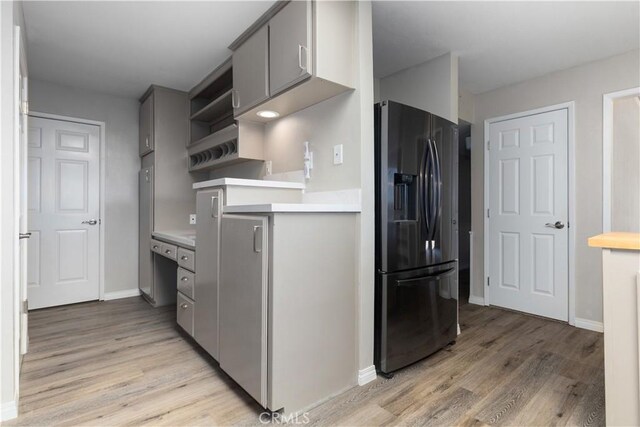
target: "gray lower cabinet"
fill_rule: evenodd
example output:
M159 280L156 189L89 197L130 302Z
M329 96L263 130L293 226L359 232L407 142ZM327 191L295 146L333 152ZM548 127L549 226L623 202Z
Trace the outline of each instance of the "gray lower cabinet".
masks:
M267 362L268 284L268 217L235 215L224 218L221 232L225 243L221 258L222 271L221 282L225 285L220 288L220 350L219 359L220 367L228 374L263 407L267 407Z
M178 325L182 327L188 334L193 335L194 315L194 302L187 298L182 293L178 292L177 297L177 310L176 317Z
M311 0L293 1L288 4L269 21L269 67L270 95L273 96L289 88L295 84L311 76L312 66L311 61L313 57L312 52L312 25Z
M268 27L265 26L256 32L233 53L233 85L234 89L233 96L234 115L238 115L265 100L269 97L269 77L268 73L269 61L268 53L269 43L269 38Z
M153 274L153 254L151 244L152 240L151 235L154 225L153 221L154 217L153 191L154 185L154 170L153 165L142 169L139 173L139 276L139 290L152 300L154 299L153 286L154 277Z
M198 269L195 279L194 296L196 300L195 313L194 338L210 355L219 361L218 308L219 267L220 247L220 225L224 194L222 189L212 189L198 192L196 198L196 213L197 217L196 232L197 237L196 244L195 261Z

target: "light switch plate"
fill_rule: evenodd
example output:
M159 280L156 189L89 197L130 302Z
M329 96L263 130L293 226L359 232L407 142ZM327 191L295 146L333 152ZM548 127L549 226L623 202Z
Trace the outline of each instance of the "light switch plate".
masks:
M335 145L333 148L333 164L335 165L339 165L343 163L343 145L341 144L339 145Z
M190 214L189 217L189 224L191 225L195 225L196 223L196 214Z

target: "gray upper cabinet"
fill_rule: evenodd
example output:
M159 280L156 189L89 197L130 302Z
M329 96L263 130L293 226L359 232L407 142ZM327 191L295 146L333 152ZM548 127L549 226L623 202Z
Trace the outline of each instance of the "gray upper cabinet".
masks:
M303 109L350 90L354 87L356 71L354 56L356 45L355 31L357 18L356 11L357 2L349 1L305 1L277 2L230 46L233 52L234 117L239 120L267 123L271 118L258 115L261 110L273 110L281 117Z
M269 36L268 27L265 26L257 31L236 50L233 53L233 86L232 101L234 109L234 115L236 116L264 101L269 97L269 59L268 55L269 41Z
M270 77L270 95L274 96L312 75L312 17L311 0L291 2L269 21L269 49L270 61L269 65Z
M154 147L154 137L153 132L154 128L153 123L154 107L153 99L154 97L152 92L141 104L139 112L139 155L143 156L153 151Z

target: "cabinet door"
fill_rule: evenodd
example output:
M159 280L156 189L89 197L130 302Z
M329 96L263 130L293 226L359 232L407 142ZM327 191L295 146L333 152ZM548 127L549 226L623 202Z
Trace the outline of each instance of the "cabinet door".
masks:
M221 230L222 238L220 296L220 366L229 375L262 406L267 406L267 327L268 257L267 250L268 218L259 216L247 216L223 215Z
M310 76L312 72L312 38L311 1L292 1L270 20L269 25L270 29L269 40L269 52L270 91L271 97L283 91L302 80Z
M154 128L153 124L154 108L153 104L154 94L152 92L140 106L139 119L139 153L141 157L154 150L154 137L153 132Z
M236 116L260 103L268 98L269 94L268 89L268 66L269 62L268 53L268 27L264 26L243 43L237 50L233 52L233 85L234 91L233 95L234 111L234 115Z
M195 305L194 318L194 338L215 360L219 360L218 343L218 299L220 248L220 221L223 203L223 192L220 188L211 190L199 191L196 197L196 249L195 254L197 271L195 277L195 286L193 299L199 303Z
M151 247L151 234L153 230L153 166L147 168L143 168L139 174L139 289L152 299L154 298L153 285L153 253Z

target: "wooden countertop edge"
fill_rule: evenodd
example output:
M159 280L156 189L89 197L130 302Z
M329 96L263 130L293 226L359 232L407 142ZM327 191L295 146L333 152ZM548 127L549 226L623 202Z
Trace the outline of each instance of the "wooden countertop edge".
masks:
M591 247L598 247L608 249L635 250L640 251L640 233L620 232L610 232L588 238L588 245Z

